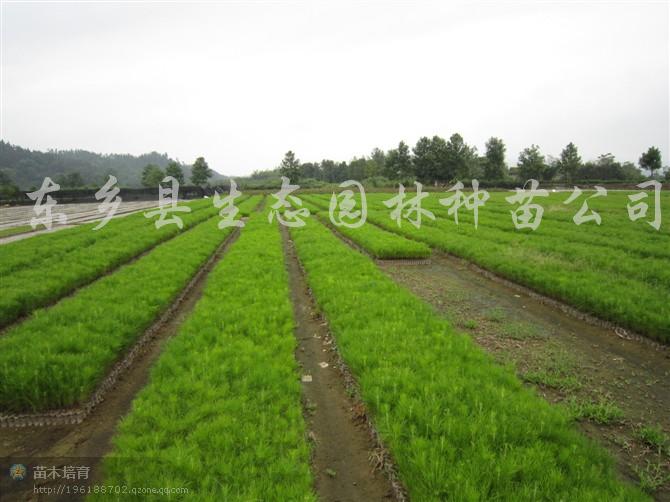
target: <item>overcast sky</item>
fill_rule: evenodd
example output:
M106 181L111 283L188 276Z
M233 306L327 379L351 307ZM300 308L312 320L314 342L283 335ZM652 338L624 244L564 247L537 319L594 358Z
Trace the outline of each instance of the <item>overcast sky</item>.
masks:
M402 139L413 145L420 136L461 134L482 152L489 136L500 136L507 143L507 162L515 162L519 151L535 142L544 153L557 156L566 142L575 141L585 160L610 151L621 160L635 161L651 144L661 147L664 165L669 164L669 15L667 2L550 2L536 3L356 2L94 3L9 3L2 1L2 57L1 138L31 149L78 148L107 153L140 153L155 150L189 163L202 154L218 172L237 176L276 166L289 148L303 161L324 159L345 160L368 153L375 147L390 149Z

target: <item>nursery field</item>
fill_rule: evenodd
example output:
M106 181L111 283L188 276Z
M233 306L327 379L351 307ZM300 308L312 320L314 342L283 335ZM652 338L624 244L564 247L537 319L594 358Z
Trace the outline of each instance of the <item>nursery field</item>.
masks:
M501 276L571 305L582 311L663 342L670 342L670 204L669 194L662 194L661 202L663 222L658 232L645 222L653 219L653 202L646 218L635 221L629 219L626 206L629 201L625 192L613 192L604 197L589 199L589 208L599 213L603 221L599 226L593 221L576 225L573 220L584 199L594 193L585 191L581 199L569 205L563 204L570 193L552 193L546 198L537 198L532 202L544 206L542 222L536 230L515 228L510 212L517 208L504 200L511 192L494 192L479 210L478 229L474 225L473 212L461 207L458 213L459 225L438 200L448 195L432 192L422 202L422 207L434 213L434 220L424 216L418 229L405 219L399 225L388 216L390 211L383 203L395 194L368 193L368 220L372 225L465 259ZM327 214L329 195L308 195L304 199Z
M520 377L517 369L494 358L476 339L386 272L381 265L392 263L416 271L448 252L504 278L663 344L670 343L670 230L670 198L663 194L664 221L659 232L642 220L630 221L626 208L628 193L616 192L588 202L603 220L576 225L571 219L585 197L567 206L568 192L534 200L545 208L542 223L536 231L514 229L506 193L494 192L480 209L476 230L471 210L461 207L457 221L438 200L445 194L432 193L421 202L436 218L423 217L420 229L404 219L398 225L383 202L394 193L368 193L368 221L358 229L334 226L328 216L330 194L298 194L311 214L301 227L282 227L272 212L272 195L246 195L237 202L245 226L219 229L219 211L209 199L188 202L192 212L180 214L185 225L157 228L140 213L112 221L98 232L86 224L0 246L0 458L56 451L67 457L91 457L81 444L96 443L95 479L108 488L85 493L90 500L156 500L166 497L134 497L110 487L162 487L175 500L350 500L371 500L381 484L385 500L585 500L664 500L670 493L670 443L666 417L647 416L650 426L645 445L657 448L659 467L635 474L593 430L603 424L579 425L576 411ZM111 425L93 411L85 423L15 427L11 421L80 409L98 391L110 372L176 305L175 332L153 342L155 355L138 391L123 397L129 404ZM354 487L336 487L356 462L331 458L326 468L315 462L316 453L354 440L337 434L340 420L350 421L370 441L355 445L365 465ZM332 391L334 376L346 414L326 417L305 394ZM670 393L652 383L633 405L666 401ZM326 335L306 330L304 318L324 328ZM127 387L116 385L106 390L110 402ZM439 297L439 305L455 302L457 291ZM652 350L651 345L634 345L636 357ZM315 419L324 422L318 435L311 426ZM306 370L305 358L312 358L314 370ZM319 349L310 352L307 338ZM656 367L659 375L670 365Z

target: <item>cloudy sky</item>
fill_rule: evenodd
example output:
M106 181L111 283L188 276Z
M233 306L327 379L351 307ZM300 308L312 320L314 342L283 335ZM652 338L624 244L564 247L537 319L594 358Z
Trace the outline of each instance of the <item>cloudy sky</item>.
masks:
M215 170L238 176L276 166L286 150L293 149L301 160L347 159L369 153L374 147L393 148L401 138L412 145L421 136L461 134L482 152L488 136L500 136L508 145L508 162L515 162L519 151L534 142L547 154L558 155L566 142L576 142L585 160L610 151L621 160L635 161L650 144L660 146L664 164L669 164L669 15L667 2L489 2L448 4L444 2L310 2L306 1L190 3L59 2L35 3L2 1L1 138L31 149L79 148L108 153L160 151L189 163L203 154Z

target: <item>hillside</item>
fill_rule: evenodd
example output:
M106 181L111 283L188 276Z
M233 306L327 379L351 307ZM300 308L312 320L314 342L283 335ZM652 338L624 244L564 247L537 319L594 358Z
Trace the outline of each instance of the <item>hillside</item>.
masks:
M48 176L54 179L70 173L79 173L87 186L97 186L105 182L110 174L116 176L121 187L141 187L141 170L148 164L156 164L163 169L171 159L167 153L152 152L136 156L128 154L102 154L81 150L52 150L44 152L22 148L0 140L0 171L23 191L40 185L43 179ZM226 177L216 172L209 181L213 183L224 181ZM186 180L190 179L191 169L190 165L182 165Z

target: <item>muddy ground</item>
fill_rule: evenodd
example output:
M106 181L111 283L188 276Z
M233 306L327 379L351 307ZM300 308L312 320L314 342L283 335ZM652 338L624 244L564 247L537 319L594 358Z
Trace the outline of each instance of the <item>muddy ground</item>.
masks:
M352 397L338 368L338 364L327 324L318 314L288 232L283 228L284 246L296 327L295 333L298 344L295 355L302 371L303 411L312 443L312 469L315 480L315 490L321 500L329 502L342 501L380 501L394 499L392 487L382 472L375 470L372 461L376 447L363 416L362 404Z
M401 262L378 262L379 267L395 280L432 305L462 331L468 333L499 362L512 365L520 377L550 402L562 402L572 410L581 429L613 453L622 477L642 484L657 500L670 500L670 444L667 440L670 433L670 350L639 341L624 339L611 330L590 325L511 288L482 276L462 260L435 252L429 263L408 265ZM654 434L644 426L665 434L665 443L659 447Z

